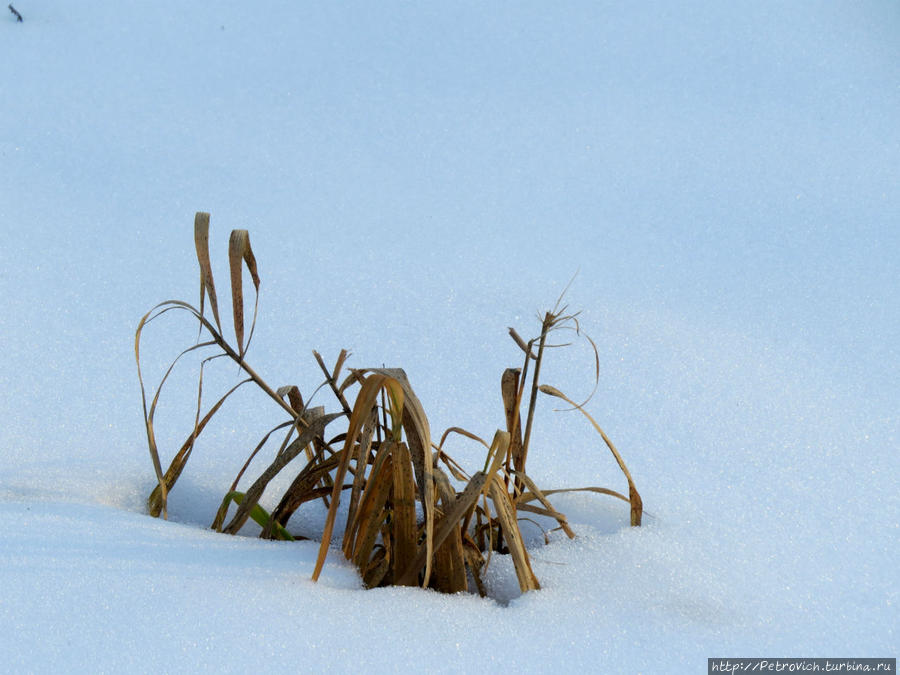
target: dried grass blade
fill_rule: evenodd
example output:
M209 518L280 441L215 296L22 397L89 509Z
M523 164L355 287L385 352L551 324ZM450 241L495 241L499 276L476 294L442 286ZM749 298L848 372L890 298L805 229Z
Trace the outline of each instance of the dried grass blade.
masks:
M148 498L148 512L154 517L158 517L165 508L167 496L182 472L191 453L197 438L211 419L218 411L229 396L241 386L251 381L250 379L245 379L234 386L219 399L200 420L195 423L195 428L182 445L172 460L161 481L152 491Z
M353 553L353 561L360 570L364 572L370 559L377 536L386 517L384 508L391 490L393 482L392 457L386 452L383 464L377 468L373 467L374 475L370 477L366 492L360 506L357 535Z
M536 506L530 503L518 504L516 506L517 513L522 512L527 512L547 517L548 518L555 518L554 514L550 511L540 506Z
M435 458L435 462L442 461L453 476L456 479L460 481L467 481L472 477L462 468L463 467L444 451L437 447L438 452Z
M143 414L144 418L149 450L157 479L157 486L160 491L160 507L165 518L167 516L166 504L167 498L167 489L163 474L153 427L152 418L148 409L146 393L143 381L140 362L140 339L143 328L156 308L155 308L142 317L136 330L134 349L142 398ZM158 518L158 510L153 516Z
M537 486L531 478L522 472L514 471L514 475L522 481L537 498L548 512L550 516L556 519L562 529L570 539L575 539L575 534L571 529L565 516L557 511L551 504L544 494Z
M472 477L463 492L458 495L451 507L445 509L444 516L436 523L433 538L433 546L440 546L453 529L454 524L458 525L473 506L482 492L487 481L487 475L483 472L476 472ZM414 584L419 571L425 564L430 553L425 546L420 546L415 561L409 566L397 582L403 585L409 585Z
M348 520L348 525L346 529L342 549L346 558L352 559L358 543L358 535L363 522L370 514L373 497L384 466L391 453L391 441L384 443L376 455L370 472L365 482L365 487L352 519Z
M350 354L342 348L337 363L332 373L329 372L320 354L314 349L313 354L318 364L325 375L327 382L335 396L341 404L345 413L349 416L351 410L347 401L337 383L337 378L343 363Z
M351 449L351 459L355 461L356 468L349 501L347 523L342 544L342 549L346 548L349 544L350 531L357 512L359 501L366 483L366 469L371 451L377 417L377 409L373 408L357 442Z
M434 472L430 427L422 405L409 383L405 373L402 369L372 369L373 373L387 376L400 387L404 395L403 426L411 455L425 515L426 546L427 554L423 584L426 588L430 580L432 560L434 549Z
M452 527L450 532L441 545L436 547L434 561L431 585L440 592L447 593L455 593L467 591L468 587L465 565L465 556L462 544L460 525L457 521Z
M254 284L256 295L252 324L247 343L248 347L254 331L258 305L258 295L260 280L258 275L256 261L251 248L248 230L237 229L232 231L229 243L229 262L230 268L234 326L239 355L242 359L246 351L244 343L244 305L242 287L242 262L246 262Z
M630 518L632 526L640 526L642 518L642 501L629 471L623 459L609 438L589 413L581 406L574 402L557 389L549 385L542 385L538 388L543 393L560 398L579 410L591 423L601 436L612 453L625 476L629 486L629 501L631 505L631 511Z
M485 472L489 475L493 475L499 470L508 451L510 443L510 433L497 430L494 437L485 462Z
M507 469L523 470L524 464L522 441L521 415L518 407L519 399L518 394L521 369L515 368L509 368L504 371L501 380L501 393L504 406L507 430L510 435L510 442L508 452L508 457L511 462L507 460ZM517 492L521 492L521 484L517 481L516 486Z
M460 427L449 427L442 435L440 441L437 447L438 450L441 450L448 436L452 433L458 434L476 441L483 445L485 448L489 449L490 447L481 437Z
M520 348L525 353L527 358L536 359L536 357L531 350L529 345L521 337L513 327L509 327L508 330L509 334L513 340Z
M221 334L221 326L219 317L217 301L209 253L209 235L210 213L198 212L195 215L194 232L196 252L201 274L201 286L200 315L203 315L206 294L208 295L216 326Z
M334 488L332 493L331 504L328 511L318 554L312 577L313 582L318 579L324 566L333 533L340 497L341 487L353 455L352 450L356 443L361 429L377 403L378 395L382 388L391 378L385 375L373 374L363 379L361 388L353 405L344 446L340 454L341 458L334 479Z
M322 456L317 454L316 461L308 463L295 478L272 513L273 519L282 524L286 524L297 508L304 503L320 497L323 493L327 494L331 492L333 485L326 489L315 487L321 479L337 466L339 461L339 455L335 454L319 462Z
M337 382L344 364L351 354L345 349L341 349L341 350L335 364L331 377L334 382Z
M417 529L415 503L415 485L410 454L405 442L394 445L393 478L393 488L392 501L393 505L392 534L393 544L391 561L394 579L399 579L406 567L415 559L417 550Z
M532 590L540 590L540 585L530 566L530 560L521 535L516 518L514 505L512 503L501 478L496 474L492 474L488 490L495 507L496 513L508 547L513 560L520 588L523 593Z
M582 488L565 488L559 489L543 490L543 494L546 496L557 494L572 492L592 492L611 496L619 499L627 503L630 501L628 497L617 491L605 488L595 487L584 487ZM517 502L518 506L537 499L536 495L527 492L521 496Z
M334 413L305 419L309 426L299 431L298 437L283 452L279 454L271 464L246 492L246 498L229 524L223 531L230 534L236 534L246 521L250 509L257 504L269 482L292 460L300 453L303 448L315 438L321 436L329 423L343 414L341 413ZM339 491L340 480L335 487Z
M454 520L450 531L446 538L440 544L435 546L434 561L431 586L440 592L449 593L455 593L467 590L468 586L465 569L465 560L462 544L460 518ZM440 495L441 507L442 511L449 511L456 503L456 494L448 478L444 472L435 466L434 472L436 484Z
M156 306L143 316L135 332L135 356L141 390L144 417L149 449L160 491L160 509L153 514L156 518L161 511L164 518L168 518L166 505L168 492L171 485L167 483L162 471L153 423L156 409L162 389L178 362L184 355L207 346L211 346L215 342L206 342L197 344L182 351L172 362L160 382L149 407L147 403L146 391L144 386L140 362L140 341L145 325L164 312L177 308L187 309L197 317L197 311L191 306L179 301L168 301ZM159 313L153 314L161 307L165 307Z
M296 414L301 414L305 408L302 395L299 389L296 385L286 385L276 389L276 394L283 399L287 397L289 404Z

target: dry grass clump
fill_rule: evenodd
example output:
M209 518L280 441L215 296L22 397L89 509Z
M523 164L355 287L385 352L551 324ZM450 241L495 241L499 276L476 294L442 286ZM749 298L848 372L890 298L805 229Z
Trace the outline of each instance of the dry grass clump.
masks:
M544 315L539 336L526 342L511 328L510 335L523 351L523 367L504 370L500 390L505 411L505 429L497 430L490 444L465 429L450 428L435 445L426 414L403 370L383 368L345 369L348 353L343 349L331 369L317 352L312 352L336 403L334 412L307 405L296 386L272 389L245 360L255 324L260 281L247 230L232 231L229 250L234 346L224 339L208 247L209 214L196 213L194 233L201 280L200 308L172 299L156 306L142 318L135 333L135 352L142 395L148 444L158 484L147 499L150 514L167 517L167 500L200 435L230 395L250 382L271 398L283 420L262 436L226 493L211 526L218 531L235 535L250 517L261 526L263 538L294 540L286 527L293 513L304 503L320 499L328 509L313 577L318 579L329 550L341 500L349 505L341 546L344 556L356 565L366 586L403 585L428 587L450 593L468 590L471 583L484 596L482 576L492 552L510 553L522 592L539 588L519 527L519 512L551 517L569 537L575 537L564 516L554 508L547 497L566 490L541 491L525 471L538 393L558 397L582 412L599 432L627 479L628 496L605 488L576 488L614 496L631 504L631 525L640 525L643 504L626 465L608 437L584 409L555 388L539 382L541 367L552 333L565 329L580 332L577 317L558 305ZM202 350L214 350L203 362L224 356L234 361L246 375L203 413L201 409L203 368L198 382L198 403L193 428L163 473L153 422L163 386L181 357ZM171 309L189 312L200 324L200 339L172 361L149 403L141 374L140 343L145 326ZM449 434L460 434L482 443L487 451L482 469L469 475L442 448ZM260 449L278 432L283 438L272 462L244 492L237 490L244 473ZM271 514L259 504L269 482L290 464L297 473ZM245 339L243 272L245 265L255 286L253 316ZM341 430L330 436L325 431L337 422ZM595 348L595 377L599 378L599 359ZM212 321L204 311L208 300Z

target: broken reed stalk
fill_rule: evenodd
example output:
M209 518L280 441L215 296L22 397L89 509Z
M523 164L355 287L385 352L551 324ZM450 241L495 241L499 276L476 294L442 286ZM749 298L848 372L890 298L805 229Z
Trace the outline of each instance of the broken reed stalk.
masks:
M418 585L449 593L469 590L468 573L480 595L486 593L482 577L494 551L510 553L521 591L540 589L519 526L519 510L551 519L569 537L575 536L565 516L554 508L547 497L560 492L585 490L613 496L631 503L631 525L640 525L642 504L630 474L615 446L584 408L554 388L540 383L541 365L548 348L547 337L556 330L570 329L580 334L576 315L568 315L560 300L542 318L540 335L526 343L511 327L508 333L526 355L522 369L506 369L500 382L506 431L497 430L490 445L473 433L454 426L444 432L438 445L433 445L427 417L403 370L382 368L352 370L341 383L341 372L350 353L342 349L331 370L317 351L312 353L325 379L317 390L328 387L339 405L339 412L326 413L323 407L309 408L297 386L270 387L246 361L256 322L260 281L247 230L234 230L229 241L229 266L235 348L224 338L209 251L209 214L197 213L194 226L195 246L200 273L200 309L179 300L164 301L142 317L135 332L135 351L148 443L157 483L148 500L150 515L167 517L167 498L188 461L198 438L229 397L249 382L268 395L288 417L262 436L227 491L213 521L213 529L235 535L251 519L262 528L261 537L294 540L286 526L293 513L304 503L322 499L327 511L312 579L319 579L328 555L343 492L347 491L347 520L339 550L358 568L365 586ZM527 474L526 465L539 391L565 400L589 419L613 454L628 483L629 497L603 487L541 490ZM201 362L194 427L163 473L153 421L162 390L181 358L207 348L219 351ZM149 403L141 370L140 343L145 326L171 310L187 311L199 323L198 343L182 351L167 369ZM237 363L246 376L201 415L204 365L222 355ZM451 432L475 440L487 449L483 469L469 476L442 448ZM276 430L287 429L273 460L246 490L238 490L245 472ZM261 504L265 491L275 477L300 456L305 462L270 514ZM243 274L245 266L254 284L253 319L245 332ZM346 429L327 441L324 430L342 419ZM523 430L521 408L530 373L530 392ZM599 379L599 356L592 340L586 336L595 350L595 389ZM236 510L226 526L225 522L232 504ZM213 320L204 315L208 301ZM455 488L450 476L464 486Z

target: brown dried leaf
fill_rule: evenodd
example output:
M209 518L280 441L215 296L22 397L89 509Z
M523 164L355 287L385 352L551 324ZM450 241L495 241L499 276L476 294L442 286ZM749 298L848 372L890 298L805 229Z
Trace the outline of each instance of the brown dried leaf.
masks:
M231 521L223 531L230 534L236 534L246 521L249 516L250 509L257 504L269 482L315 438L322 435L328 423L342 416L342 412L330 414L304 417L308 426L300 430L297 438L282 452L275 459L271 464L246 492L245 497ZM340 481L336 481L335 491L340 492Z
M493 474L489 482L488 490L495 507L496 513L514 564L521 591L540 590L540 585L530 566L530 560L521 535L516 518L514 506L499 475Z
M453 504L436 523L433 538L433 546L440 546L453 529L454 525L458 525L474 505L481 494L487 480L487 474L477 471L472 477L463 492L459 494ZM420 546L415 560L400 577L399 583L404 585L414 583L419 571L426 563L427 557L430 553L425 546Z
M251 248L248 230L237 229L232 231L229 243L229 262L230 268L234 326L239 356L243 357L246 350L244 344L244 305L242 287L242 261L246 263L254 284L256 295L253 318L248 343L248 347L255 325L258 303L258 295L260 280L258 275L256 261Z
M625 476L629 486L629 501L631 505L631 511L630 518L632 526L639 526L641 523L643 510L642 501L629 471L623 459L610 439L589 413L581 406L574 402L557 389L549 385L540 385L539 390L543 393L560 398L579 410L591 423L600 435L612 453Z
M194 231L196 252L201 274L201 288L200 315L203 316L206 295L208 294L210 303L217 329L221 335L221 327L218 310L217 300L212 271L209 252L209 235L210 213L198 212L195 215Z
M517 478L521 479L531 492L542 504L550 517L556 519L566 534L571 539L575 539L575 534L571 529L564 515L556 511L544 494L537 486L530 477L522 472L514 471L513 473ZM519 507L518 500L515 506Z
M361 388L353 405L344 446L340 453L341 459L336 472L330 507L328 511L318 554L312 577L313 581L318 580L325 562L333 533L340 497L341 488L353 455L353 450L363 426L370 416L372 410L377 404L379 394L384 387L399 387L399 383L386 375L380 374L373 374L364 378Z
M376 462L373 468L373 473L370 477L360 505L356 540L353 551L349 552L354 562L363 573L368 565L376 538L386 517L384 509L393 484L392 458L387 448L378 454L384 457L383 463Z
M394 445L393 478L393 493L391 498L393 505L392 531L393 543L392 557L393 577L399 580L401 574L416 557L417 547L417 529L415 503L415 485L410 454L405 442Z

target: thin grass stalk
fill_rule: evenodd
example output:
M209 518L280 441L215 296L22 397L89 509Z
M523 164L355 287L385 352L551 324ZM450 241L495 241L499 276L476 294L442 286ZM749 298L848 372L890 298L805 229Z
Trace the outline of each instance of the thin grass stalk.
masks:
M182 351L170 365L157 388L151 404L148 409L145 389L140 364L140 341L144 326L158 316L177 306L177 301L168 301L159 304L142 317L135 332L135 356L142 398L145 425L148 441L148 445L157 478L160 491L160 503L163 516L167 519L167 499L169 486L166 481L162 471L153 423L156 407L164 385L176 365L183 355L212 344L208 342L195 345ZM165 308L158 312L159 308Z
M629 486L629 502L631 506L630 520L632 526L640 526L642 518L643 507L641 498L629 471L622 457L610 439L599 425L583 407L575 403L556 388L549 385L541 385L540 389L543 393L563 399L583 414L591 423L607 445L625 476Z
M566 534L571 539L575 539L575 534L571 529L565 516L557 511L551 504L544 494L537 486L531 478L522 472L514 472L517 478L521 480L543 505L549 515L555 519ZM514 500L514 504L518 509L519 503Z
M314 357L326 377L326 381L348 417L351 413L351 409L343 393L338 387L337 380L342 366L349 354L346 350L342 349L337 361L333 372L329 372L320 354L315 350L313 350Z
M547 335L556 317L548 311L543 320L537 355L535 361L534 373L532 377L532 388L530 397L525 430L522 445L522 462L520 470L525 471L536 404L539 384L539 378Z

